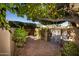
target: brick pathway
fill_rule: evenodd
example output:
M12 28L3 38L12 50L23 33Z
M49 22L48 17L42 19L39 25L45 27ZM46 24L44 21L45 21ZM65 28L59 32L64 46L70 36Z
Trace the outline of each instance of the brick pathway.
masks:
M23 48L22 48L17 52L19 56L56 56L60 55L59 46L58 46L55 44L51 44L50 42L46 42L43 40L35 40L31 38L31 39L28 40L28 41Z

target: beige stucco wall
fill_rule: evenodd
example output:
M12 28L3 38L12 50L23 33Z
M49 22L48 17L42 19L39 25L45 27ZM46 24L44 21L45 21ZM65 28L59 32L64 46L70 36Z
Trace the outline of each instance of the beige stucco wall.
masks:
M8 30L2 30L0 27L0 55L3 55L1 56L6 55L11 55L10 44L10 34Z
M70 8L71 8L73 4L74 6L72 9L72 10L77 11L79 10L79 3L70 3Z

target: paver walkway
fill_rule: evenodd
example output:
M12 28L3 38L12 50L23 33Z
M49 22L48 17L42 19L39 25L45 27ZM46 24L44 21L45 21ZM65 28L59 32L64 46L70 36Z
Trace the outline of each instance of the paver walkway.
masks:
M47 42L43 40L34 40L33 38L29 38L28 42L27 42L23 48L19 50L21 51L17 52L19 56L56 56L60 55L60 50L59 46L55 45L57 44L52 44L49 42Z

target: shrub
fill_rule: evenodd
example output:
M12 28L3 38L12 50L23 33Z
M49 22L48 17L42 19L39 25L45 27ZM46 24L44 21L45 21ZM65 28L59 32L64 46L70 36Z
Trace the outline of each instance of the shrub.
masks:
M63 55L68 56L78 56L79 54L79 48L75 43L71 42L65 42L63 46Z
M14 31L13 40L16 44L16 46L20 47L23 46L24 42L26 42L27 38L28 31L27 33L24 29L18 28Z

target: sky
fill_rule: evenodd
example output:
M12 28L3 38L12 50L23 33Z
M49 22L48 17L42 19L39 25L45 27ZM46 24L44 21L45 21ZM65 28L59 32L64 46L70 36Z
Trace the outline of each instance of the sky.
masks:
M17 21L21 22L28 23L41 24L38 22L34 22L31 20L27 20L27 17L20 17L16 15L18 14L13 14L9 11L6 11L6 20L11 21ZM60 25L62 26L66 26L70 23L69 22L65 22Z
M39 22L34 22L31 20L27 20L27 17L20 17L16 15L18 14L13 14L9 11L6 11L6 20L11 21L17 21L27 23L32 23L39 24Z

